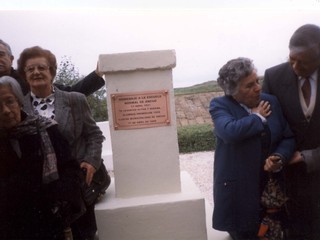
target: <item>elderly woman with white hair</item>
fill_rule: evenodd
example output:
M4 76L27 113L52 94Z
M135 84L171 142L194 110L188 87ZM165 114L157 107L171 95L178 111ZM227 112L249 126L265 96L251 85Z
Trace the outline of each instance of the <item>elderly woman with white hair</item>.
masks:
M229 61L220 69L218 83L226 95L212 99L209 110L214 124L214 133L216 137L216 145L214 167L214 199L213 228L223 231L227 231L234 240L243 239L259 239L258 232L262 218L261 195L267 180L268 172L281 172L283 165L287 163L293 153L295 145L293 135L283 115L277 99L273 96L261 93L261 88L255 67L249 58L237 58Z
M57 129L57 125L55 121L44 117L26 114L22 109L24 98L20 86L16 80L8 76L2 76L0 80L0 185L0 233L1 239L7 239L60 240L64 239L64 231L72 222L83 214L85 210L84 204L82 201L78 176L78 164L70 156L70 152L67 142Z

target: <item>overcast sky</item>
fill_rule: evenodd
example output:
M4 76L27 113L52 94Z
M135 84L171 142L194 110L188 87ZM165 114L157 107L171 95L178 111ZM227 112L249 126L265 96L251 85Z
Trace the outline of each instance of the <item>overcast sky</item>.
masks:
M215 80L219 69L228 60L241 56L252 58L261 76L266 68L280 63L287 60L289 38L298 27L306 23L312 23L320 25L320 0L271 0L267 1L241 0L147 0L92 0L88 1L74 0L51 0L36 1L0 0L0 25L1 33L0 38L7 42L11 45L15 58L18 59L21 51L25 48L37 45L50 50L56 55L58 62L65 56L69 57L81 74L85 75L95 69L99 54L104 54L172 49L176 50L177 66L173 70L173 79L174 87L185 87L211 80Z

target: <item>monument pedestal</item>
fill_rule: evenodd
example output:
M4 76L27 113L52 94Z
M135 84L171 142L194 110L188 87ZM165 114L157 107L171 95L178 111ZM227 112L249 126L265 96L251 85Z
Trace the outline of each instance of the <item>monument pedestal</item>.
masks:
M107 87L107 99L114 172L114 178L103 201L96 205L95 210L99 236L99 240L189 240L207 240L205 201L187 174L180 174L178 142L172 73L172 69L176 63L175 52L171 50L100 55L99 60L99 68L105 75Z
M172 239L177 240L207 240L206 223L205 202L203 197L193 182L190 176L185 172L181 172L181 192L177 193L165 194L149 196L128 198L116 198L113 180L111 185L101 202L97 204L95 210L98 227L99 240L160 240L168 240Z

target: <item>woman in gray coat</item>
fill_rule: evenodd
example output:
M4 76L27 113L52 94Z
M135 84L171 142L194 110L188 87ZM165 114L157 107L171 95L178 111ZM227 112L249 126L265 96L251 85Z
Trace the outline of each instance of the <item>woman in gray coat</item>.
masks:
M18 62L18 72L27 82L31 90L26 96L26 104L25 108L40 115L56 120L60 131L68 141L72 152L72 157L79 162L79 167L86 170L86 181L89 186L93 176L100 166L101 162L102 143L104 139L102 133L93 118L87 101L85 95L74 92L67 92L61 91L53 86L53 81L56 74L57 66L55 55L48 50L35 46L24 50L20 55ZM87 207L87 211L85 215L75 222L72 229L75 239L94 239L96 231L96 226L94 212L94 205Z

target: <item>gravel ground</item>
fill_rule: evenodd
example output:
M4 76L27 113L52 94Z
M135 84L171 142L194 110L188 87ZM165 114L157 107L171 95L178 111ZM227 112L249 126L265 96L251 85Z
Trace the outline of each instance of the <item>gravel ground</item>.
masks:
M210 152L198 152L187 154L179 154L180 164L180 171L187 171L190 175L200 190L204 195L204 196L212 206L213 202L213 166L214 154L211 150Z

